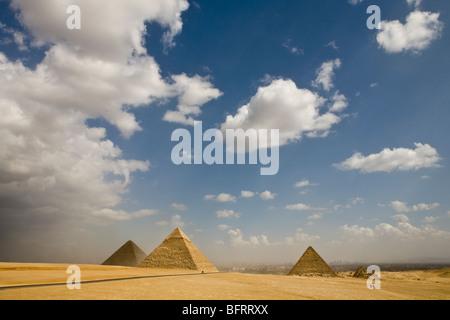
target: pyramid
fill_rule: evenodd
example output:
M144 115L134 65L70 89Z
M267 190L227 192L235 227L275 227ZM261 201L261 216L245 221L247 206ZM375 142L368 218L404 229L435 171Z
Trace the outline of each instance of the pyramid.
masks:
M166 268L185 269L196 270L206 272L219 272L216 268L200 251L180 229L176 228L159 246L140 263L139 267L146 268Z
M353 275L354 278L362 278L366 279L369 278L370 275L367 272L366 268L365 268L362 266L361 265Z
M121 247L109 257L106 261L101 264L104 265L110 265L125 266L136 267L146 258L146 253L141 250L133 241L129 240Z
M335 272L331 269L328 265L311 246L309 246L298 261L291 270L288 275L295 275L318 276L336 276Z

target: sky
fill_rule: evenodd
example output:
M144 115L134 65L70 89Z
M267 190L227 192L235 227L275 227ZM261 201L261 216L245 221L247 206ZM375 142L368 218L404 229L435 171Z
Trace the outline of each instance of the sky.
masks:
M1 0L0 13L0 261L82 263L100 264L126 241L131 239L149 255L175 227L180 227L214 264L247 263L281 264L295 263L308 246L313 246L326 261L375 262L450 262L450 191L449 100L450 2L438 0L324 0L320 1L230 0L132 0L128 1L49 0L43 1ZM261 164L173 164L171 153L178 142L171 139L173 131L184 128L194 135L194 121L201 121L203 129L279 129L279 166L275 175L260 175ZM367 10L370 5L378 5L380 16L379 28L369 28L376 12ZM72 4L79 7L79 14L67 10ZM194 148L184 154L191 160Z

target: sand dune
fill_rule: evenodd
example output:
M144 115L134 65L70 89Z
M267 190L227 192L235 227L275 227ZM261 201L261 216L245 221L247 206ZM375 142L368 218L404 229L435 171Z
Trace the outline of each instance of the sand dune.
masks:
M82 282L80 290L69 290L65 284L68 277L66 270L69 264L42 264L0 263L0 299L159 299L163 300L192 299L260 300L321 299L350 299L354 300L403 299L450 299L450 268L435 270L396 272L382 272L382 286L380 290L368 290L364 279L355 279L352 272L340 272L335 278L277 275L270 275L231 273L211 273L203 274L189 270L136 268L128 267L89 265L80 265ZM115 281L93 282L87 281L115 279ZM42 286L22 287L26 285L38 285Z

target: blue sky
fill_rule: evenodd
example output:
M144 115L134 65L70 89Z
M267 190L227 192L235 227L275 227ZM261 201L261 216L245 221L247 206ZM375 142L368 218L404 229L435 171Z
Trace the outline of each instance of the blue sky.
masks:
M178 225L215 264L233 262L266 263L294 262L310 244L328 261L449 261L450 225L450 204L447 197L450 184L448 135L450 67L446 53L450 50L448 30L450 5L443 1L293 1L133 1L116 5L106 1L0 1L0 67L2 71L0 97L2 141L0 145L0 177L1 261L31 261L99 263L130 238L149 254ZM247 129L264 125L269 129L279 129L285 138L281 143L277 175L260 176L260 165L173 165L170 153L175 144L170 138L174 129L183 128L193 131L192 120L202 121L204 129L225 127ZM381 7L381 30L368 30L366 8L373 3ZM66 7L76 3L81 9L81 30L68 30ZM248 108L250 115L236 122L238 112Z

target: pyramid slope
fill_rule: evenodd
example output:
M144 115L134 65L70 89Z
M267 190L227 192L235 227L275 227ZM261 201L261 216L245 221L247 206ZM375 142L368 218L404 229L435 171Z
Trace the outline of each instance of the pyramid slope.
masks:
M201 252L179 228L176 228L158 247L143 260L139 267L146 268L169 268L182 269L197 270L207 272L218 272L216 268Z
M288 275L298 275L317 276L315 275L322 276L336 276L335 272L331 269L328 265L310 245L289 273Z
M106 261L101 264L104 265L109 265L124 266L137 267L145 258L148 255L138 247L133 241L129 240L121 247L109 257Z
M353 275L354 278L362 278L366 279L369 278L370 275L367 272L366 268L365 268L362 266L360 266Z

